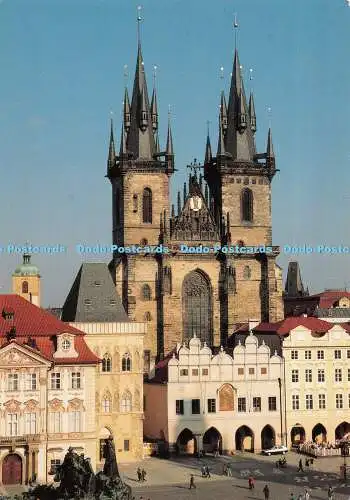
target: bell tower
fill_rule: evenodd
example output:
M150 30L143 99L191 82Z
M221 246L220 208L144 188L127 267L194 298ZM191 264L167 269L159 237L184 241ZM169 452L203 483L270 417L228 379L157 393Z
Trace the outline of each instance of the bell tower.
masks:
M31 264L31 255L26 253L23 256L23 264L17 267L12 275L12 289L13 293L19 295L28 301L39 307L40 307L40 283L41 277L39 273L39 269L35 265Z

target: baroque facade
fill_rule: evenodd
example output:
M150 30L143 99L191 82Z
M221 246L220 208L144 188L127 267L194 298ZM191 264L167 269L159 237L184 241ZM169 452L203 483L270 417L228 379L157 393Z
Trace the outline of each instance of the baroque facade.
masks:
M97 468L102 467L103 449L102 445L105 437L113 436L119 463L143 458L143 377L145 353L143 347L143 340L146 330L146 322L132 322L126 314L114 287L107 265L102 263L83 263L64 304L62 311L62 319L86 334L85 340L92 350L102 361L96 374L95 402L96 408L96 422L98 439L96 443ZM149 365L144 368L149 372Z
M135 76L131 101L125 88L123 120L118 153L112 122L107 167L107 174L112 186L113 226L113 244L121 250L116 249L110 267L117 289L129 318L139 321L147 321L149 327L145 339L145 349L151 352L153 362L172 350L177 343L192 339L193 333L212 346L224 345L235 324L252 318L262 321L276 321L283 318L281 269L275 263L280 249L272 244L271 187L276 168L271 129L268 133L266 151L258 154L255 143L255 134L257 125L253 94L246 98L237 50L235 50L231 85L227 104L224 92L221 94L217 151L213 153L209 136L206 143L204 164L192 163L188 184L184 186L183 194L178 193L176 206L170 207L170 182L174 172L174 149L171 128L169 119L165 149L159 146L159 119L156 89L149 100L141 45L139 41ZM217 249L207 254L192 254L181 251L182 244L198 247L202 245ZM224 245L235 245L239 248L250 247L245 253L227 254L219 249ZM143 253L125 253L125 246L140 245L145 248ZM153 253L146 248L162 244L168 248L168 253ZM271 247L270 252L264 251L264 247Z
M144 428L146 437L164 440L180 453L195 453L200 450L212 452L217 448L220 452L228 453L237 450L259 451L281 443L284 431L283 426L283 359L275 353L271 353L270 349L263 341L260 346L257 338L251 331L244 344L240 343L229 354L222 347L215 353L196 336L191 339L188 346L182 345L168 358L159 363L156 377L145 384L145 417Z
M0 484L24 484L34 477L41 482L50 482L54 479L52 473L63 459L68 447L72 446L78 453L84 453L91 458L92 467L96 468L96 455L95 451L96 433L95 399L96 369L100 360L87 346L82 332L68 325L17 295L0 295Z

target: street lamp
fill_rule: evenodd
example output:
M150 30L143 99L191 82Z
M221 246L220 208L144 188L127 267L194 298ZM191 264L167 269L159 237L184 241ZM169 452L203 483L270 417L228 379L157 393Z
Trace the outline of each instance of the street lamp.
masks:
M341 445L341 454L344 460L343 466L344 478L345 482L347 479L347 457L349 456L349 452L350 444L348 441L344 441Z

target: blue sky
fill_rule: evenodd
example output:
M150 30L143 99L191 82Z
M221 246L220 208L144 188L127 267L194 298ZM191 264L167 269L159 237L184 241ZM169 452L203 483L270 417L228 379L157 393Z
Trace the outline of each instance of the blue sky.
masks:
M257 145L259 150L265 150L270 107L275 150L280 171L273 181L273 244L350 244L349 223L350 201L350 68L349 64L350 32L350 9L344 0L165 0L143 0L142 44L149 91L152 87L152 67L158 65L157 83L160 115L160 131L165 142L168 104L172 110L177 173L173 181L173 193L185 180L187 164L195 158L203 160L207 120L211 121L212 144L216 145L218 100L222 84L219 67L225 67L224 85L228 92L234 45L233 16L237 11L239 24L238 46L248 92L249 67L254 69L253 84L258 124ZM128 64L130 91L136 59L136 0L1 0L0 5L0 165L2 176L0 187L1 243L64 244L73 247L69 253L57 257L37 256L33 259L42 272L43 305L61 305L83 258L75 253L73 246L79 242L107 244L111 242L111 187L105 176L110 109L114 111L118 141L124 82L123 67ZM325 288L350 286L349 255L327 256L300 256L304 280L313 292ZM0 284L2 293L10 290L10 274L22 258L2 254L0 258ZM290 257L282 254L278 263L286 269Z

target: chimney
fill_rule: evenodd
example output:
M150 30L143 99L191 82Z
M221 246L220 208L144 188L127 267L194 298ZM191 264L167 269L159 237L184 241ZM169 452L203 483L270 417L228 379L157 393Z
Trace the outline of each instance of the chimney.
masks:
M248 319L248 328L250 332L252 330L261 323L260 322L259 320L252 319Z

